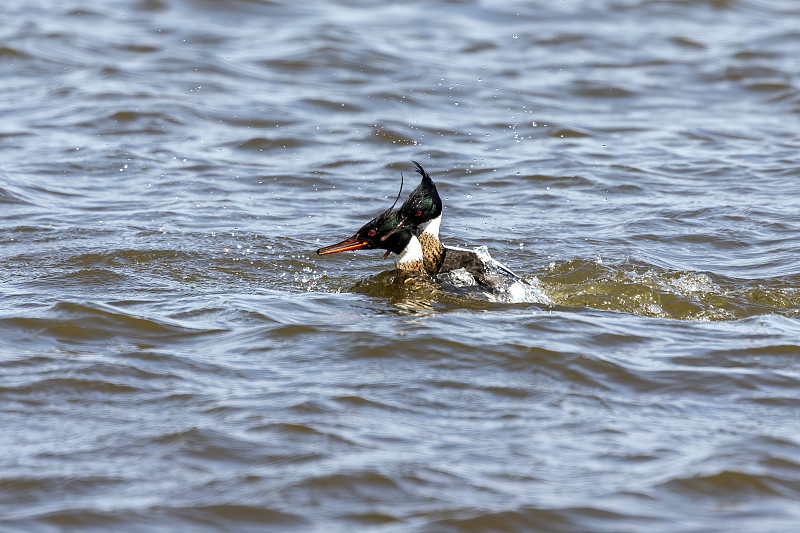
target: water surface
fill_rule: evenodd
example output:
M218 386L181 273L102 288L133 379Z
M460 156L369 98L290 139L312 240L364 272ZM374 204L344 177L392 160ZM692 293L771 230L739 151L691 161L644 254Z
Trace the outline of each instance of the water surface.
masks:
M790 0L538 2L438 1L405 3L172 0L85 2L5 2L0 33L0 407L0 529L11 531L488 531L621 532L794 531L800 518L800 398L799 150L800 146L800 6ZM389 282L392 263L376 251L317 257L312 250L346 237L394 200L403 171L408 192L416 179L410 161L417 160L433 175L445 204L442 235L448 245L489 247L492 255L529 280L538 279L553 305L496 303L400 290Z

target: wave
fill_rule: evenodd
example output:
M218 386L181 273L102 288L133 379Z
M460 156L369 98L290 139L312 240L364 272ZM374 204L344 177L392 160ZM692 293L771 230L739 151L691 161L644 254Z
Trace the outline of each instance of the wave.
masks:
M390 300L409 308L432 309L438 305L441 310L474 309L477 301L518 304L533 303L561 309L580 308L619 312L650 317L697 321L732 321L760 315L774 314L792 318L800 316L800 275L766 279L736 279L707 272L679 271L660 268L654 265L638 262L607 264L597 260L578 260L551 262L545 271L523 274L525 294L494 294L471 287L448 284L442 293L416 293L394 285L391 271L368 277L348 286L346 280L315 280L315 288L339 291L348 290Z

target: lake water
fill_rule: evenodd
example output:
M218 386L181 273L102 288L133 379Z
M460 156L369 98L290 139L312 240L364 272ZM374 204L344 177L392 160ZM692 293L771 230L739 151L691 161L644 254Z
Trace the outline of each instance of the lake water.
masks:
M110 0L101 2L12 0L0 7L0 434L0 531L710 532L795 532L800 515L800 5L796 0L571 0L557 1L299 2L287 0ZM444 202L443 241L456 246L483 246L522 277L539 282L554 304L494 303L445 294L423 296L393 285L380 250L316 257L314 249L343 239L393 202L403 173L408 194L418 180L410 161L417 160L432 174Z

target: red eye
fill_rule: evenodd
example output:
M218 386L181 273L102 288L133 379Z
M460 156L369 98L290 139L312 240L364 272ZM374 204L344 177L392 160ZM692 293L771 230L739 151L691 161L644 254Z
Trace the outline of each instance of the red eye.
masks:
M372 229L368 231L368 235L371 237L374 237L376 234L376 230Z
M419 217L422 215L422 211L417 211L416 216Z

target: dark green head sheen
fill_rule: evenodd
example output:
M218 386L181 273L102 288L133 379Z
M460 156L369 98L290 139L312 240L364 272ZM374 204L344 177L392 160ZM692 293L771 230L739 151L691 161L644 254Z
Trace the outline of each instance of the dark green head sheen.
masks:
M417 172L422 176L422 181L412 193L408 197L399 210L400 214L401 226L411 225L417 226L434 219L441 215L443 206L436 187L429 175L416 161L412 161L416 167Z
M369 243L366 248L378 248L388 250L399 255L408 244L413 234L410 228L399 227L400 213L396 210L391 210L383 213L373 219L358 230L357 235Z

